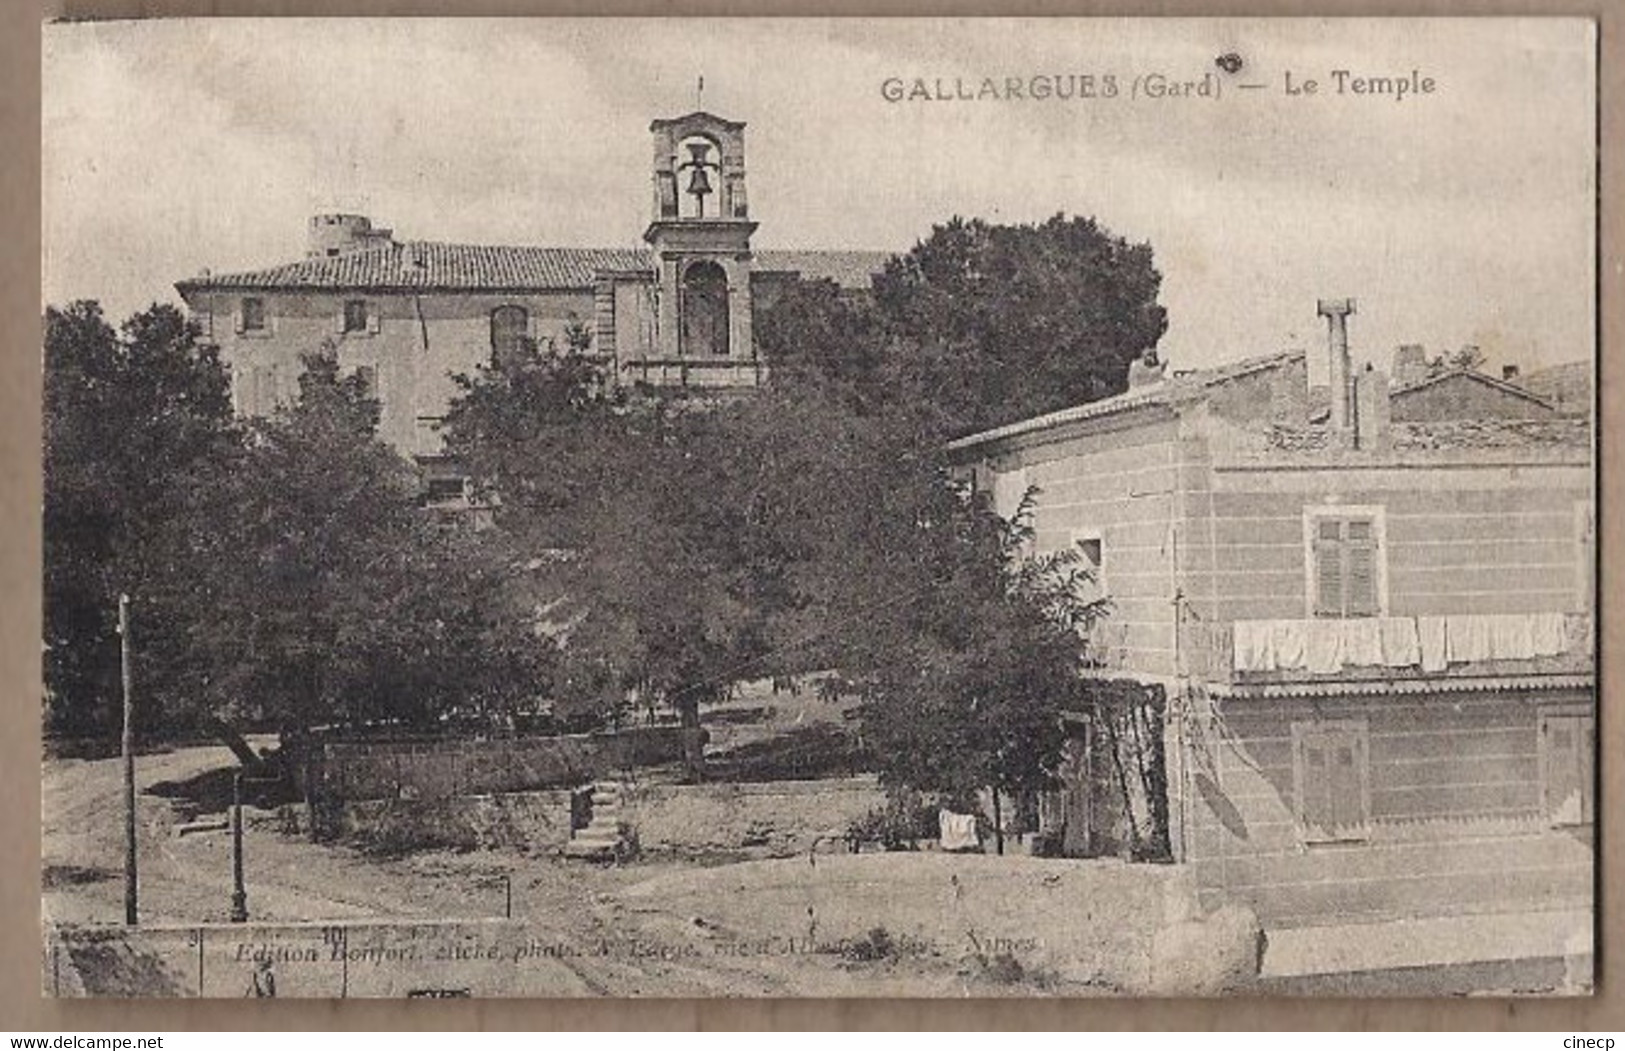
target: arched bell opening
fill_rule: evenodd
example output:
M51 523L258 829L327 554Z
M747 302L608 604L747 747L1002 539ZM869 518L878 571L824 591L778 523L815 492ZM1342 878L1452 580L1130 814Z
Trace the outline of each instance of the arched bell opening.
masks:
M689 265L683 275L680 304L681 320L681 338L680 353L686 357L726 357L729 353L729 292L727 275L721 266L713 261L703 260Z

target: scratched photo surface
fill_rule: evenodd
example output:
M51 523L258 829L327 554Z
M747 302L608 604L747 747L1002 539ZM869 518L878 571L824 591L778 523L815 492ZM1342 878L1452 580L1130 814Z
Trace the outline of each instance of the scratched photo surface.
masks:
M1589 995L1592 986L1595 823L1596 28L1585 20L157 20L44 27L44 568L41 982L50 997Z

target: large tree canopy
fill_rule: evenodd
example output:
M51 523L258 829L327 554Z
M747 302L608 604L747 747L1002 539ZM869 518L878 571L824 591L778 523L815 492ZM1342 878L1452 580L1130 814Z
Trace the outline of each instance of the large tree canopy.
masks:
M832 669L860 686L889 782L959 794L979 784L1017 790L1041 783L1058 758L1060 734L1055 708L1071 695L1080 647L1064 572L1052 565L1042 574L1016 561L1013 527L952 479L934 422L905 404L864 402L862 386L816 368L745 397L706 401L641 394L611 396L587 359L529 353L464 380L465 391L448 416L449 443L495 506L497 525L534 553L552 552L556 585L573 610L567 657L575 681L601 686L647 690L696 724L700 708L741 678ZM794 322L779 332L794 341Z
M1166 313L1157 301L1161 281L1148 244L1131 244L1087 218L1057 216L1037 225L998 225L958 218L940 226L876 278L873 307L838 294L829 283L807 282L784 289L759 324L763 353L795 376L819 371L865 408L909 406L932 415L942 434L955 436L1115 394L1125 388L1128 362L1159 341L1166 328Z
M53 732L113 737L119 700L119 647L114 621L118 593L130 594L138 727L146 736L215 731L252 759L233 729L255 724L298 730L321 724L384 721L434 727L449 715L487 716L536 701L550 682L551 644L535 633L536 612L524 592L526 576L496 536L480 535L422 510L415 469L374 437L378 411L358 376L341 376L331 353L307 355L297 403L268 420L232 423L225 372L177 311L157 306L114 332L93 303L47 312L45 484L47 716Z
M192 569L165 595L177 619L188 606L208 613L185 624L184 646L167 656L171 668L185 668L184 693L205 709L296 729L313 725L386 721L431 728L449 714L503 711L532 701L545 687L548 643L529 628L533 617L517 603L511 580L519 572L497 538L472 534L467 522L447 522L422 510L414 468L373 436L378 409L358 376L341 376L331 355L307 355L296 405L255 427L247 447L202 482L178 540Z
M180 517L188 492L181 480L197 466L233 447L240 437L232 426L227 377L211 349L197 345L197 330L172 307L158 305L132 317L116 332L93 301L48 309L45 317L43 421L45 678L48 690L47 723L55 732L81 735L110 732L119 709L117 594L144 594L168 568L157 556L160 535Z

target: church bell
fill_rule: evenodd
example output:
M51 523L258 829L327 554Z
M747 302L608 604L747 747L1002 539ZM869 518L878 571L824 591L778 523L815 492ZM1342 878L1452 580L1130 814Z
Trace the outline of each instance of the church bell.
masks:
M690 180L686 192L698 201L703 202L704 197L714 193L707 169L713 166L709 160L712 147L707 142L691 142L686 144L691 156L689 161L681 166L690 170Z

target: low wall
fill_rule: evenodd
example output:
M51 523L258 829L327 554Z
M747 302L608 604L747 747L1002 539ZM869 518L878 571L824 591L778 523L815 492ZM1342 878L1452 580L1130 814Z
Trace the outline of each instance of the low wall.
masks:
M1015 962L1103 992L1202 994L1247 986L1258 974L1258 929L1245 909L1195 916L1190 893L1174 869L1110 863L912 853L831 857L812 867L800 858L683 869L613 893L618 919L613 938L572 937L554 920L373 920L321 923L200 924L130 928L47 926L41 963L44 993L54 997L139 997L276 998L672 995L706 972L724 989L761 961L759 979L770 988L824 988L829 974L849 974L843 945L860 941L882 926L894 934L899 956ZM853 975L857 995L883 988ZM916 967L901 959L877 965L887 969Z
M694 852L758 849L775 856L809 851L818 840L842 840L852 822L885 803L885 793L872 775L838 779L760 783L644 786L628 792L626 810L637 831L639 847L643 851Z
M620 814L635 828L640 850L656 853L754 852L781 857L843 839L849 824L885 801L884 793L873 776L840 779L747 784L649 785L628 787ZM386 852L436 846L459 849L511 849L542 852L561 851L571 835L571 792L546 790L436 799L392 799L355 801L336 808L335 830Z
M986 964L1004 957L1024 970L1111 994L1205 995L1247 987L1258 976L1263 944L1257 921L1248 910L1232 906L1201 912L1189 871L1181 867L1109 861L901 852L831 856L809 866L804 859L775 859L671 872L619 891L630 922L666 938L710 942L720 930L746 946L792 942L828 946L872 944L879 931L902 952L958 960L979 957Z
M388 853L430 848L462 850L512 850L524 852L560 852L572 833L572 793L563 789L427 800L367 800L344 805L336 811L336 827L330 830L351 838L372 849Z
M469 740L440 739L364 741L312 740L294 745L293 773L303 792L308 777L320 798L332 804L385 799L434 800L581 785L631 768L681 761L685 730L676 726L637 727L613 733Z

